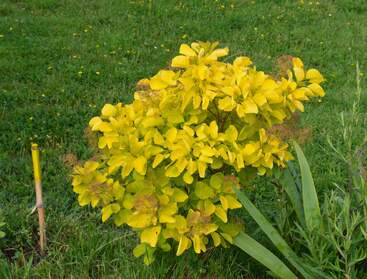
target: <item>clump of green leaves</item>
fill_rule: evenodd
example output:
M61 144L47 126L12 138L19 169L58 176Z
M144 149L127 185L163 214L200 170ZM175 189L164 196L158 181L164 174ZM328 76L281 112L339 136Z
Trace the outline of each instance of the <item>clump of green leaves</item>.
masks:
M276 247L299 274L305 278L339 278L342 273L344 278L362 278L366 275L365 264L367 257L367 235L365 231L365 224L367 217L364 205L358 202L364 194L358 186L363 184L354 184L354 190L360 193L352 195L341 188L326 195L321 207L320 206L309 165L300 147L294 143L299 163L300 178L293 167L277 173L277 177L287 196L290 203L289 210L296 213L286 215L289 232L283 235L271 224L242 192L236 190L240 200L245 208ZM269 251L256 254L255 259L261 262L281 278L297 278L289 269L287 274L282 271L288 266L277 259L270 260L275 255L269 255ZM251 255L239 238L234 241L244 250ZM364 188L367 182L364 180Z
M360 85L360 71L357 63L356 73L357 79L357 88L351 110L340 113L340 133L342 141L337 146L329 137L328 142L331 148L331 153L338 158L348 171L348 179L342 185L335 185L336 189L325 195L322 210L322 225L310 232L298 224L295 237L302 246L307 248L308 252L305 256L306 262L320 272L324 278L345 278L365 278L367 274L367 268L366 264L367 254L367 185L366 167L367 133L365 129L367 125L367 119L361 110L361 101L362 91Z
M243 193L239 193L240 199L246 209L259 225L264 232L293 267L305 278L365 278L367 269L366 263L367 255L367 189L366 162L367 132L362 127L367 127L367 118L360 112L361 90L359 83L359 70L357 65L357 93L351 111L341 113L341 126L342 144L335 145L329 137L328 141L334 155L344 163L349 175L344 184L335 185L335 189L325 195L320 207L314 182L309 165L300 147L295 142L294 146L299 164L299 173L293 162L288 162L288 169L274 173L278 183L283 190L281 196L283 212L277 214L277 223L280 233L275 228L256 208L251 207L251 203Z

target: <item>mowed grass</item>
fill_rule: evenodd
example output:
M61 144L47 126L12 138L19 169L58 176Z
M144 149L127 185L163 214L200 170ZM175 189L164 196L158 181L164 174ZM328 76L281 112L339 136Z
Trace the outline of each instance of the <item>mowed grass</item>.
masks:
M137 242L133 232L124 228L116 228L109 222L102 224L98 210L80 208L72 191L70 180L70 169L64 155L73 154L81 161L92 155L83 132L90 118L98 114L105 103L128 102L132 100L135 84L140 78L152 76L159 69L168 65L168 61L177 53L180 44L199 40L220 41L221 45L230 47L229 61L238 55L250 56L259 69L275 73L276 58L284 54L302 57L307 67L318 68L326 77L326 97L321 101L308 104L298 126L313 130L304 147L320 192L330 189L334 183L345 183L347 176L346 167L333 156L326 142L327 135L342 146L339 125L339 113L350 109L356 85L355 63L360 62L362 88L366 88L367 54L367 2L363 0L277 1L219 1L200 0L180 1L158 0L145 1L107 0L29 0L25 1L1 0L0 8L0 205L6 220L6 237L0 241L0 278L226 278L267 278L266 270L236 248L210 250L206 254L198 256L191 252L175 258L175 251L158 254L156 262L150 266L144 266L141 260L133 258L132 251ZM37 251L37 216L29 214L35 202L30 149L31 142L37 142L42 148L42 164L44 195L47 217L48 250L46 256L40 257ZM273 185L265 182L254 186L252 195L257 205L271 216L274 193ZM248 223L247 229L259 238L253 223ZM367 108L365 96L361 104Z

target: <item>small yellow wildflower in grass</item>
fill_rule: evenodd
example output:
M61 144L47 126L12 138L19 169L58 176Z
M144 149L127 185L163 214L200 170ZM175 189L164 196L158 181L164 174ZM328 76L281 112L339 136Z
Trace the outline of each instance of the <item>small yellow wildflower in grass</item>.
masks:
M134 229L140 237L140 243L134 250L134 256L143 256L146 264L152 263L154 251L158 248L167 251L174 247L178 256L192 247L196 253L206 252L208 246L228 246L242 227L231 220L227 212L241 207L232 188L233 183L240 185L239 180L254 174L265 175L276 167L284 167L286 161L292 158L287 145L279 138L267 132L272 126L283 122L295 112L304 110L303 103L314 97L322 97L324 92L320 84L324 79L316 69L305 70L300 58L291 58L291 69L286 69L286 76L277 79L255 68L249 57L238 57L231 63L225 63L218 60L228 54L228 48L217 48L217 43L194 42L190 45L182 44L178 56L173 58L170 69L163 69L153 77L139 81L133 102L129 104L105 104L100 116L94 117L89 122L90 129L97 137L98 152L94 158L75 168L73 176L73 189L78 195L80 206L102 207L102 222L112 218L117 226L126 225Z

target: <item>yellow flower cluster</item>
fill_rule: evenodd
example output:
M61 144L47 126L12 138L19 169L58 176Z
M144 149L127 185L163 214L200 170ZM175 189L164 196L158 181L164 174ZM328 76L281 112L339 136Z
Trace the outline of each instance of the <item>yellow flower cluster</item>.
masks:
M91 129L98 135L99 152L96 158L76 167L73 176L73 187L81 206L89 205L102 207L102 220L106 222L112 215L116 226L126 224L138 232L141 242L134 250L134 256L144 256L145 263L150 264L154 258L153 253L157 247L167 251L177 241L176 254L180 255L192 246L196 253L205 252L208 245L228 245L240 230L240 225L228 222L228 210L242 207L231 188L238 176L255 169L259 175L264 175L274 167L284 167L286 161L291 159L287 144L266 131L275 124L279 124L291 116L296 110L303 111L303 102L315 96L321 97L325 94L319 84L323 81L322 75L315 69L305 70L300 59L294 57L286 78L277 79L261 71L257 71L248 57L238 57L231 63L225 63L217 60L228 54L228 48L218 48L216 43L197 42L180 46L180 55L172 59L171 68L160 71L150 79L143 79L138 84L139 91L135 93L132 104L104 105L101 116L92 118L89 124Z

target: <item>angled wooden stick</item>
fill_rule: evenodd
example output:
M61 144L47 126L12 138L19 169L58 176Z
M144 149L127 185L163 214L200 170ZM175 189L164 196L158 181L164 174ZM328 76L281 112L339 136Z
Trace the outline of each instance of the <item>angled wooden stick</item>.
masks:
M39 242L41 254L44 254L44 250L46 245L46 239L45 216L45 209L43 204L42 195L41 172L40 166L39 149L37 144L32 144L32 156L34 175L35 184L36 202L36 207L38 212L39 226L39 233L40 237Z

